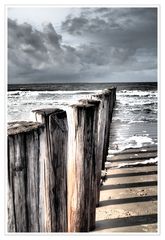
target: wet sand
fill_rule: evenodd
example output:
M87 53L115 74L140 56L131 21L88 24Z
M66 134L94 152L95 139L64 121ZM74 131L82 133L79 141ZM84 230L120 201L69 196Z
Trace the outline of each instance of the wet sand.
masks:
M126 150L109 158L106 163L107 169L106 179L101 188L100 199L100 206L96 210L96 228L93 232L104 232L108 233L115 232L157 232L157 195L157 164L155 158L157 155L157 151L156 147L148 147L144 148ZM152 158L154 160L148 160Z

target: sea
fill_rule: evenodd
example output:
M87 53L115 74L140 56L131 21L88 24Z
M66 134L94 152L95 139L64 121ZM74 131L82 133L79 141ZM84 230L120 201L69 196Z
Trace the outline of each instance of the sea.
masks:
M79 99L85 98L91 94L99 92L102 90L113 86L117 88L116 97L116 101L111 125L110 134L109 155L115 151L121 151L130 148L139 148L145 146L154 146L158 144L158 88L157 83L150 83L143 83L82 83L48 84L18 84L8 85L7 102L8 107L7 110L7 118L8 122L19 121L26 121L33 120L34 116L31 110L41 109L46 107L50 108L58 106L69 102L73 103Z

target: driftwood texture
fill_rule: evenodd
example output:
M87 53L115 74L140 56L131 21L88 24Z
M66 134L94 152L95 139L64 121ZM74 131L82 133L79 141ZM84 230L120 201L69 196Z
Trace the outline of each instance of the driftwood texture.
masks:
M67 147L68 139L67 135L68 129L67 125L66 112L59 110L53 110L53 113L49 110L38 113L43 119L44 124L32 123L24 123L26 122L15 123L15 127L11 127L8 132L8 232L67 232L67 187L66 183L67 175L66 171L67 159Z
M84 100L80 100L77 104L65 107L65 111L61 109L45 109L35 110L36 122L17 122L9 124L8 133L8 232L87 232L95 229L95 222L96 208L99 204L101 174L101 170L105 168L105 163L108 151L110 132L110 125L112 117L112 113L116 98L116 88L107 89Z
M101 171L101 170L105 168L105 163L108 152L109 141L110 135L110 125L112 118L112 114L116 93L116 88L111 88L113 89L109 89L105 90L101 93L92 96L93 99L98 99L100 102L98 110L98 127L97 150L96 157L97 155L96 168L96 180L97 184L96 191L96 206L99 206L100 191Z
M22 123L15 123L14 125L15 127L10 128L8 132L8 197L8 232L36 232L40 231L40 227L39 218L40 202L39 198L40 194L39 179L38 177L39 173L39 164L40 155L42 155L40 145L41 145L40 136L44 137L44 130L43 125L34 123L20 122Z
M72 106L68 111L68 121L69 131L68 140L69 144L68 151L68 166L67 170L68 176L68 232L85 232L90 230L90 209L91 203L90 199L92 192L92 165L94 168L95 162L95 149L94 130L96 127L94 122L95 120L95 105L81 104ZM93 203L93 207L95 210L95 206Z
M87 99L89 100L81 100L80 102L84 103L88 105L90 105L89 104L94 106L94 110L93 127L93 133L91 132L93 139L93 155L91 160L92 164L91 171L90 176L91 174L91 184L90 189L91 187L90 194L90 207L89 212L90 210L89 217L89 229L90 231L94 229L95 229L96 208L97 201L96 196L97 198L97 176L98 168L97 170L99 158L98 157L98 151L99 143L98 138L99 138L98 134L99 128L98 123L99 125L99 111L101 102L97 99L98 100ZM100 173L100 178L99 182L101 179L101 174ZM101 168L100 167L100 171L101 173Z
M67 171L66 173L67 167L67 156L68 132L67 119L66 112L62 110L56 109L44 109L36 111L36 117L44 123L46 127L46 137L48 153L48 158L44 165L46 166L44 174L45 176L45 180L47 183L46 187L48 190L45 196L47 205L49 206L47 210L49 211L48 218L50 221L49 231L54 232L67 232Z

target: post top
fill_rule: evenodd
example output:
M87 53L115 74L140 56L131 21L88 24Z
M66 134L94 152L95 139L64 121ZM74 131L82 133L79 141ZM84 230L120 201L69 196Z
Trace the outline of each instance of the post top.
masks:
M80 101L74 104L69 105L68 108L71 108L69 107L74 108L85 108L83 109L91 107L95 107L94 104L86 102L87 101Z
M47 116L53 114L61 113L66 112L62 109L52 108L44 108L46 109L42 109L32 110L32 112L37 113L42 115L46 115Z
M85 104L86 105L90 105L88 104L93 105L94 104L95 105L99 105L100 101L99 99L80 99L79 102Z
M37 129L41 127L45 127L43 126L45 125L37 122L28 121L30 122L26 121L18 121L14 122L9 122L8 125L8 135L14 135L19 133L28 132L33 131L31 130Z

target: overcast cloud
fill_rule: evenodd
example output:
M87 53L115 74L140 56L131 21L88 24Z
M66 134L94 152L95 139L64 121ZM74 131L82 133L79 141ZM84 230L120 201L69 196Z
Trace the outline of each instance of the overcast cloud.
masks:
M68 11L57 32L55 28L56 22L52 21L44 24L39 28L29 22L22 23L9 17L8 22L8 77L9 83L24 83L63 82L87 82L94 81L98 82L131 81L157 81L157 12L156 8L83 8L78 11L78 14L68 14ZM58 10L63 12L63 9Z

